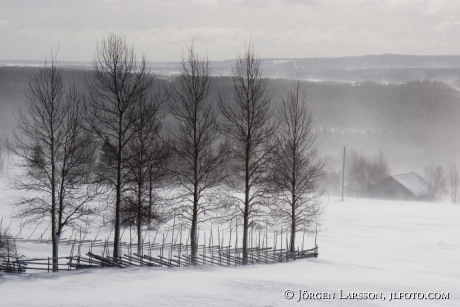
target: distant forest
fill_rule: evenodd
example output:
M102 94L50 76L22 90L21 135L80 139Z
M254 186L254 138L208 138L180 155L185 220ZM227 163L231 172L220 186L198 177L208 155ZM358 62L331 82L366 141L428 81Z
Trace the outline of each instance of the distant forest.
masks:
M341 161L340 151L345 147L373 155L382 150L391 165L393 173L409 171L421 171L423 167L431 163L444 164L455 163L460 155L460 143L457 138L460 127L460 93L445 82L425 80L393 84L370 82L348 83L303 81L301 90L307 94L309 107L313 117L320 154L327 156L332 163ZM0 135L9 136L15 124L14 115L26 102L24 92L28 84L28 77L37 68L25 67L0 67ZM272 103L276 105L280 98L293 83L291 79L270 79L269 89L273 97ZM63 75L70 82L74 82L83 94L85 90L85 79L91 71L66 68ZM219 94L231 90L231 77L214 77L213 97L217 100ZM158 89L163 87L164 82L170 82L174 78L158 76L155 85Z

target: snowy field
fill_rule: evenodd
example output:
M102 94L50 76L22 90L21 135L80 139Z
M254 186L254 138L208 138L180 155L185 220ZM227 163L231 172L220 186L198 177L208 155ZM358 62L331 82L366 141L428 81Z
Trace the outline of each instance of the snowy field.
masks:
M295 262L241 267L96 269L54 273L41 273L16 275L0 273L0 307L20 306L29 307L61 306L72 307L92 306L96 307L115 306L297 306L304 305L341 306L460 306L460 205L349 199L345 202L333 201L325 204L322 231L318 234L319 258L302 259ZM449 299L438 300L422 299L391 299L391 292L416 292L426 296L431 292L449 293ZM40 256L51 252L51 244L24 243L19 245L20 252L29 257ZM6 191L0 185L0 215L8 222L11 209L8 205L16 192ZM362 300L341 298L353 292L377 293L383 298ZM299 299L299 290L305 290L312 294L316 292L329 292L330 299ZM19 232L19 223L13 222L9 231L14 235ZM20 235L25 238L36 226L26 226ZM285 298L285 290L293 290L294 297L290 300ZM313 247L310 238L305 248ZM61 249L61 256L68 255L65 249Z

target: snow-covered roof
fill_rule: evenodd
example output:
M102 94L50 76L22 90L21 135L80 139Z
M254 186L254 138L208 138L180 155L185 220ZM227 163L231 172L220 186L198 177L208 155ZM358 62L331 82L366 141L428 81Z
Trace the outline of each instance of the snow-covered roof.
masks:
M390 176L393 178L402 185L406 188L417 197L428 194L429 192L429 188L427 182L421 177L415 173L413 172L409 172L411 173L407 173L395 175Z

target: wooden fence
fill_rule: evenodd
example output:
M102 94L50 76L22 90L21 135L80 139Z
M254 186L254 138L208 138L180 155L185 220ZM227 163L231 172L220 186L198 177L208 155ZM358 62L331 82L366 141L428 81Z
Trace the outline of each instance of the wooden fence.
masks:
M217 238L213 238L212 229L206 241L206 233L204 233L204 244L199 245L196 255L192 257L188 237L185 243L182 239L182 227L175 235L173 227L171 239L167 241L168 234L163 234L161 242L156 242L156 235L153 242L144 242L144 237L140 246L133 242L135 238L130 236L128 242L121 242L119 246L122 256L116 259L111 256L110 248L113 248L113 241L99 239L89 240L84 237L77 240L75 234L74 238L64 238L60 241L60 245L70 245L70 256L55 258L58 262L57 270L68 270L104 267L114 267L123 268L131 266L144 267L163 267L200 266L234 266L243 265L242 248L238 247L238 235L234 240L236 246L232 246L232 239L231 234L226 244L224 244L224 234L218 229ZM283 232L281 232L281 239L279 243L276 231L274 233L273 246L268 246L268 235L259 233L258 239L251 234L248 251L247 264L266 264L293 261L313 257L318 257L318 247L315 240L315 247L310 249L304 249L302 244L302 248L298 248L294 251L290 251L286 234L286 243L283 249ZM17 257L0 263L0 271L20 273L38 271L53 272L53 258L22 259ZM35 240L16 238L17 242L29 242L46 244L52 242L42 238ZM86 253L81 251L87 249Z

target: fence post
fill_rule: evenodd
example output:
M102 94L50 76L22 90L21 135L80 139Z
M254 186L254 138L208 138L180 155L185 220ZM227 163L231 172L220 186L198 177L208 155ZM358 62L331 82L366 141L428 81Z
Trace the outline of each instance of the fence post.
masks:
M48 273L50 269L50 257L48 257Z

